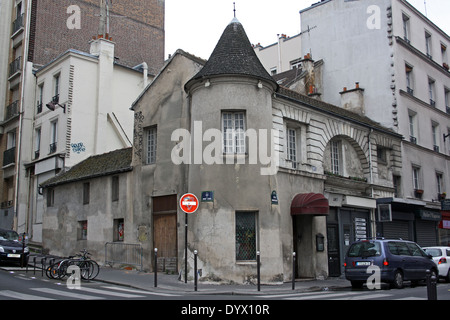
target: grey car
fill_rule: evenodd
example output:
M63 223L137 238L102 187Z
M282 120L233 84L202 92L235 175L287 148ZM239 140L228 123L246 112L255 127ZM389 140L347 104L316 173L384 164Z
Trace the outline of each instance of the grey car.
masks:
M351 245L345 257L345 275L347 280L351 281L352 287L356 288L361 287L372 276L372 271L367 269L371 266L375 266L379 267L380 275L380 281L390 284L396 288L402 288L405 281L417 282L426 279L426 271L429 269L432 275L438 276L438 268L431 256L426 254L415 242L402 240L390 239L375 239L373 240L365 240L356 242Z

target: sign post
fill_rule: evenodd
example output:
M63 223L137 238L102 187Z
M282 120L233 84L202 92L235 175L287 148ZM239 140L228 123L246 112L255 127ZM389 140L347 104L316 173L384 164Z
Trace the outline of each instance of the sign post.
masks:
M194 194L190 193L186 193L180 198L180 202L179 202L181 210L186 213L185 214L185 283L187 283L187 259L188 253L187 255L188 245L188 214L194 213L198 208L199 204L199 202L197 198Z

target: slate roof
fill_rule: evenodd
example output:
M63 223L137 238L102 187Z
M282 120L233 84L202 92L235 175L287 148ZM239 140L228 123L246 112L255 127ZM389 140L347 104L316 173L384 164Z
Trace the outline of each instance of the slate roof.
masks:
M251 44L241 23L235 17L226 28L223 33L210 57L203 68L185 85L187 89L192 82L210 77L225 75L237 75L248 76L263 80L269 81L276 88L277 84L265 69L258 58Z
M131 161L132 163L132 148L120 149L99 155L94 155L77 164L67 171L57 175L41 184L41 187L47 188L66 183L88 179L96 178L102 176L115 174L132 170Z

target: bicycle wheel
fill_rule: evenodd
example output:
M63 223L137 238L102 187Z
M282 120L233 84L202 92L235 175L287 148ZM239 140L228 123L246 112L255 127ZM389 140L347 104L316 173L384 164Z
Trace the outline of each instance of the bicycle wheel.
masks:
M97 263L95 261L91 260L86 260L81 263L80 262L81 277L86 280L91 280L95 278L98 275L99 271L99 267Z

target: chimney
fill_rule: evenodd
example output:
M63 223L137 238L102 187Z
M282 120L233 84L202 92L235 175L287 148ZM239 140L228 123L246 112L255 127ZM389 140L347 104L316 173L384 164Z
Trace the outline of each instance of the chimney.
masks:
M347 87L344 87L344 91L340 92L341 98L341 107L345 109L361 115L365 115L364 96L364 89L359 87L359 82L356 82L354 89L347 90Z
M308 53L301 62L302 64L302 68L306 73L304 81L305 90L304 92L309 96L316 99L320 100L320 95L321 95L318 91L317 93L316 83L315 70L314 61L312 58L310 53Z

